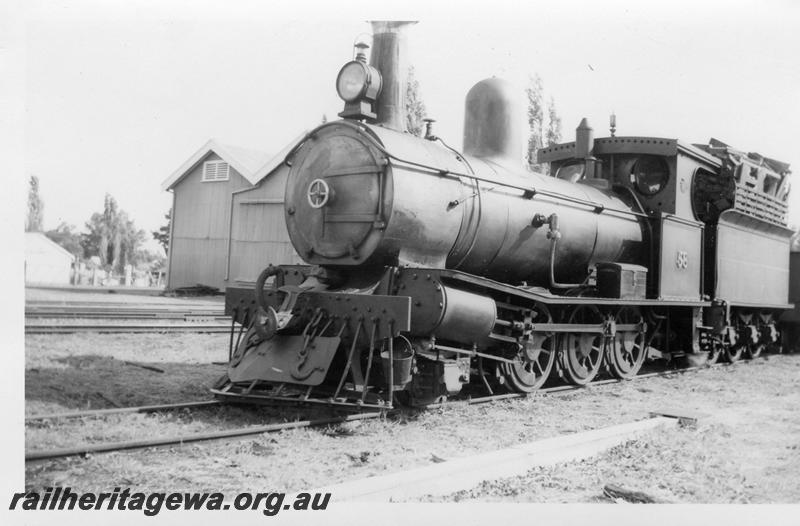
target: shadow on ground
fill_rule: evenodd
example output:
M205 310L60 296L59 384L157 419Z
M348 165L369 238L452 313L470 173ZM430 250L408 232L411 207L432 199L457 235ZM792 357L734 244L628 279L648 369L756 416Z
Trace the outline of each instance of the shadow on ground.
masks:
M125 361L95 354L86 354L53 359L54 363L63 364L64 367L40 368L27 369L25 379L25 394L26 404L33 405L37 402L56 405L66 409L99 409L205 399L210 398L208 389L225 370L225 366L209 364L164 363Z

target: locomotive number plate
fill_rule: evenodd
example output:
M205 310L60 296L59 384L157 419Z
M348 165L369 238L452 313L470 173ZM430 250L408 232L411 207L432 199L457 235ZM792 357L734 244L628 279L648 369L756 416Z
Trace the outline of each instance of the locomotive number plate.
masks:
M678 269L687 269L689 265L689 261L688 252L682 250L678 250L676 254L676 258L675 262Z

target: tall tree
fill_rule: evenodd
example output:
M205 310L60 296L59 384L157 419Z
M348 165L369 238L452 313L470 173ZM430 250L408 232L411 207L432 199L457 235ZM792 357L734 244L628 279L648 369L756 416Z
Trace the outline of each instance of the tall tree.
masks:
M99 255L101 259L101 264L106 265L110 265L112 268L116 266L119 249L119 232L117 225L119 220L116 200L107 193L104 200L104 208L100 225L100 236Z
M82 233L80 242L83 250L83 254L86 259L96 256L101 259L101 264L105 265L105 261L107 257L107 241L103 247L103 215L100 213L93 213L90 218L85 224L86 233Z
M86 224L87 233L82 236L81 243L86 257L99 256L102 265L120 273L124 270L125 264L133 264L136 251L146 238L146 233L142 230L137 229L134 223L124 211L120 210L114 198L107 194L104 203L104 209L102 213L94 213Z
M29 179L29 185L26 223L25 228L26 232L41 232L43 227L43 220L44 204L39 194L39 181L37 176L31 175Z
M146 240L146 232L136 227L134 221L128 217L126 212L120 211L118 224L119 234L119 249L116 267L121 273L126 265L134 265L136 261L136 253L140 246Z
M549 174L549 164L541 164L537 162L538 151L545 146L549 146L561 140L561 119L557 111L554 98L550 96L549 101L545 104L542 78L537 74L529 77L528 85L525 91L528 103L527 116L529 131L526 159L530 170Z
M61 222L56 229L49 230L44 233L50 239L77 257L80 258L84 252L81 243L81 235L76 231L75 227L64 222Z
M537 154L543 145L544 112L543 91L543 83L541 78L538 74L529 78L528 85L525 90L528 105L527 110L527 117L529 133L526 157L529 168L534 171L541 171L541 166L537 161Z
M409 66L408 73L405 98L406 108L406 128L409 133L419 137L423 134L425 127L423 120L426 116L426 109L419 92L419 82L415 76L414 66Z
M164 216L167 221L166 224L161 226L158 231L153 231L152 234L153 238L160 243L164 250L165 254L168 254L169 248L170 235L171 219L171 214L172 210L171 208Z
M545 136L546 142L545 140L546 147L557 143L561 140L561 132L562 122L560 117L557 112L554 99L551 95L548 105L548 119L547 130Z

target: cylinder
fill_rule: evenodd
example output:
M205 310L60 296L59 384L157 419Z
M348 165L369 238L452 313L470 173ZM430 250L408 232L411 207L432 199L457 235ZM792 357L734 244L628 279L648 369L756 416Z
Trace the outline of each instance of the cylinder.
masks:
M457 342L467 345L485 342L494 326L497 315L496 304L492 298L450 287L443 287L444 307L441 320L434 331L437 339Z

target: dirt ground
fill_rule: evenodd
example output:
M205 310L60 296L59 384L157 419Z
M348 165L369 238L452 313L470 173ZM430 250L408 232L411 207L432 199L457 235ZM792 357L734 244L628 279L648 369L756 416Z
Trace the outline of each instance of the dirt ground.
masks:
M672 407L699 410L708 414L693 427L677 427L651 434L645 438L629 442L588 460L532 470L523 476L487 482L469 491L459 492L435 501L536 502L610 502L601 490L607 483L646 493L660 502L687 503L800 503L800 415L800 355L768 356L758 361L718 370L704 370L695 375L690 373L672 383L651 390L648 384L642 402L653 403L657 397Z
M597 502L604 484L615 483L677 502L798 502L800 427L800 355L781 355L728 367L586 389L557 397L536 396L486 405L450 407L325 429L302 429L239 439L28 463L25 482L28 489L67 484L80 491L101 490L121 485L145 491L269 491L306 489L430 464L434 456L447 459L503 448L516 444L645 418L651 409L674 407L709 413L696 428L664 431L624 445L588 461L532 471L523 477L486 483L474 490L438 499L543 502ZM227 359L228 335L121 335L29 335L26 340L26 415L60 411L208 399L207 389L225 368L211 363ZM305 412L243 407L216 407L156 414L133 414L28 425L25 438L28 451L96 442L207 431L318 416ZM157 366L163 373L142 368L137 365Z
M79 333L59 335L26 335L26 378L25 385L26 415L56 412L68 409L91 409L139 405L208 398L209 382L223 374L225 367L211 363L227 361L228 334L109 334ZM155 367L165 372L160 373L141 367L142 365Z

